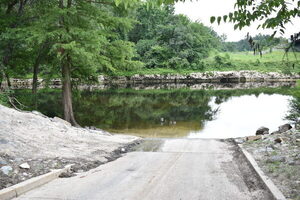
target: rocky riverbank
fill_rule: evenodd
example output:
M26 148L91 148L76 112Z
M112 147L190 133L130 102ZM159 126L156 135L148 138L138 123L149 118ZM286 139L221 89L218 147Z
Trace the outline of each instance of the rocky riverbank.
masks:
M0 190L25 180L48 172L52 169L62 168L68 164L75 164L72 168L73 172L78 172L85 171L120 157L122 153L129 151L132 146L139 142L139 138L134 136L120 135L113 135L105 131L71 127L69 123L59 118L49 118L37 112L22 112L0 105Z
M209 83L213 85L219 83L262 83L271 84L275 82L294 82L300 78L300 74L283 74L276 72L272 72L264 73L253 71L234 71L220 72L214 71L216 72L201 72L193 73L185 75L179 74L156 74L142 75L138 74L131 76L109 76L99 75L98 80L99 84L95 85L99 88L104 88L110 85L114 85L118 87L127 87L128 85L140 87L139 85L150 85L152 87L159 84L168 85L181 85ZM31 88L32 84L32 79L11 79L12 89ZM60 79L54 79L47 82L42 79L38 79L39 87L42 88L48 84L50 87L57 88L61 87L61 83ZM6 82L2 82L2 87L7 87ZM84 85L80 86L88 87Z
M287 199L294 200L300 200L300 130L293 128L290 125L286 124L279 127L278 131L269 134L267 127L261 128L257 131L256 136L250 136L245 138L241 138L235 139L237 143L241 143L244 148L253 155L253 156L266 175L271 178Z

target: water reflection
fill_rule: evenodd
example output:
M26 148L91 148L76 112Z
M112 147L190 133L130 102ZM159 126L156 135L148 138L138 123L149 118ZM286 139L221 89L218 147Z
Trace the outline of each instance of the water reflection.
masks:
M142 90L124 89L81 91L75 92L73 96L75 116L80 125L85 126L92 126L116 133L132 134L145 137L179 137L202 138L220 138L237 137L249 135L253 135L259 126L264 126L269 127L271 131L276 129L285 122L284 118L288 112L290 96L296 88L281 87L279 88L260 88L240 90L191 90L187 89L167 90ZM28 110L38 110L51 117L57 116L62 117L61 105L61 92L60 89L40 90L38 94L38 101L36 105L33 101L30 90L21 90L15 91L18 100L27 106Z
M220 104L215 103L217 97L213 97L209 103L212 109L219 108L219 111L217 115L214 120L205 122L204 129L197 131L191 131L188 137L191 138L225 138L246 136L253 135L257 129L261 126L265 126L269 128L271 132L277 130L278 126L283 124L287 122L284 118L289 108L289 101L292 97L283 95L275 94L271 95L261 94L259 96L251 95L246 95L238 97L233 97L226 101Z

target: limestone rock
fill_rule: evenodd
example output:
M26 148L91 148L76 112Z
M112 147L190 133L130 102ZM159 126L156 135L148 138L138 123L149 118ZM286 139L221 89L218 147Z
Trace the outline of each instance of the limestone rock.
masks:
M7 165L6 159L5 161L4 159L0 157L0 165Z
M285 132L291 129L293 127L289 124L285 124L281 126L279 126L279 130L277 130L281 133Z
M4 166L0 168L0 170L1 170L3 174L8 175L13 171L13 168L10 166Z
M269 128L264 127L260 127L256 132L256 135L262 135L269 134Z
M22 169L30 169L30 165L28 163L24 163L18 166Z

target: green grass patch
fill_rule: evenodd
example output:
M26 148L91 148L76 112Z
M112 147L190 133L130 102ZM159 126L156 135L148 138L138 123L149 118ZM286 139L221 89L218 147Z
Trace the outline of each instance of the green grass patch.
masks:
M266 53L261 57L258 55L253 55L253 52L248 52L226 53L215 53L205 60L205 69L209 71L212 70L226 71L230 70L234 70L238 71L243 70L253 70L261 72L279 72L287 74L292 73L300 73L300 53L288 53L288 60L285 55L284 51L275 51L271 53Z
M160 68L151 68L153 69L143 68L132 71L117 71L113 76L131 76L135 74L139 74L143 75L150 74L179 74L186 75L195 72L225 71L231 71L252 70L260 72L278 72L287 74L294 73L300 73L300 52L296 53L288 53L288 59L284 58L284 51L275 51L271 53L266 53L261 57L258 55L253 55L253 52L222 52L220 53L214 52L206 59L202 60L203 68L199 67L199 69L186 68L182 69Z

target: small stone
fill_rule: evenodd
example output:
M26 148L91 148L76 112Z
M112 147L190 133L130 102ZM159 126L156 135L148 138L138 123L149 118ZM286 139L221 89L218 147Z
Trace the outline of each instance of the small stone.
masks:
M68 178L74 176L76 176L71 172L64 172L60 174L59 177L60 178Z
M0 139L0 144L7 144L8 142L8 141L4 139Z
M280 136L278 139L277 137L274 141L277 143L282 143L283 141L283 140Z
M22 169L30 169L30 165L28 163L24 163L18 166Z
M274 149L270 147L266 147L266 152L273 152L274 150Z
M126 149L125 148L121 148L121 152L124 153L126 152Z
M281 156L276 155L278 156L273 156L268 159L267 162L284 162L286 160L285 157Z
M23 176L27 176L29 175L25 172L24 171Z
M14 169L10 166L4 166L0 168L0 169L5 175L9 175L13 170Z
M260 127L256 132L256 135L262 135L269 134L269 128L264 127Z
M295 139L297 140L295 141L300 143L300 139Z
M234 139L237 144L242 144L246 141L245 140L244 138L237 138L235 139Z
M7 160L4 160L4 159L0 157L0 165L6 165L9 164L5 161Z
M291 160L288 160L287 163L289 165L295 165L295 161Z
M250 136L246 137L246 140L249 141L256 141L261 139L263 137L260 135L256 135L258 136Z

